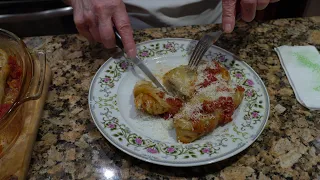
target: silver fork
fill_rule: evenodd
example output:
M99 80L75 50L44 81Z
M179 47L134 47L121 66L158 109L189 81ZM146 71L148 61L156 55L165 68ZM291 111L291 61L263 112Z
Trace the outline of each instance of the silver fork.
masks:
M190 58L188 65L191 69L195 69L198 65L203 56L209 48L214 42L216 42L223 32L220 29L219 31L213 32L206 34L200 39L195 48Z
M220 31L212 32L208 33L203 36L198 42L189 60L188 66L192 69L195 69L199 64L203 56L212 44L214 44L220 37L223 33L223 31L222 30L218 30ZM241 17L241 14L239 13L236 18L236 21L239 21Z

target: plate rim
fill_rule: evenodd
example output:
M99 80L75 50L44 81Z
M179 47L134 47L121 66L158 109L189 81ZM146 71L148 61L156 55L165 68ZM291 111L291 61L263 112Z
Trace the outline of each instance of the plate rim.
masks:
M99 131L104 137L106 139L114 146L119 150L133 157L146 162L169 167L192 167L206 165L211 164L225 160L236 155L240 153L251 146L260 136L264 130L269 119L270 113L270 99L269 94L265 85L261 78L253 68L240 58L231 52L224 49L213 44L211 47L215 48L233 57L236 61L240 61L242 63L251 70L261 83L262 88L266 95L266 100L268 107L265 111L266 111L266 120L262 126L260 132L259 131L254 139L249 139L244 145L230 153L220 157L201 161L202 162L188 163L173 163L154 160L155 159L145 158L144 156L135 154L123 148L108 137L100 127L97 123L98 123L92 111L93 111L90 105L90 96L93 86L95 80L97 76L106 64L110 62L110 60L115 59L112 56L105 61L99 68L96 72L91 81L88 94L88 102L91 118ZM136 48L137 47L154 42L159 41L173 40L188 41L192 42L193 41L198 42L198 40L186 38L173 38L167 37L169 38L159 38L141 42L136 44Z

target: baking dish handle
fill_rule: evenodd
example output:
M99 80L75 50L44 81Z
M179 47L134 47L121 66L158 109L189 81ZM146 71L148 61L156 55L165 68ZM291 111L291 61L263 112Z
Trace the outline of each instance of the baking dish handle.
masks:
M44 85L46 70L46 53L43 51L40 50L30 54L33 54L30 56L37 56L31 59L33 59L33 68L34 68L33 72L34 72L31 82L29 86L29 89L27 93L23 99L19 100L18 104L16 104L17 106L27 101L31 100L35 100L39 98L42 94L43 89Z

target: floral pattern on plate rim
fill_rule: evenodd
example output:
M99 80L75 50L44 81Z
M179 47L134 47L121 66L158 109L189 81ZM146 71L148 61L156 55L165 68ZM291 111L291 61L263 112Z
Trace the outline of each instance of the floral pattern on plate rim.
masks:
M215 141L198 141L188 144L171 144L139 136L138 134L131 132L130 128L123 124L119 118L114 116L112 112L119 112L116 99L117 93L112 91L117 88L116 84L119 83L123 73L132 65L122 57L121 59L109 59L100 69L106 70L102 74L94 79L91 86L100 87L99 91L103 93L104 97L98 97L94 96L89 93L90 110L93 111L97 108L102 108L105 112L100 114L102 121L96 122L97 118L93 115L95 123L101 123L110 138L128 149L131 149L131 154L135 154L136 157L145 158L155 161L161 161L165 163L175 163L171 160L180 160L185 163L206 161L206 160L213 161L241 149L245 146L252 143L262 131L268 118L269 112L269 100L264 86L262 82L248 65L232 59L221 49L213 46L207 52L204 57L206 59L215 59L227 67L234 82L245 87L245 96L243 102L243 121L240 127L232 122L232 133L227 129L215 137ZM196 41L191 41L172 39L156 40L144 43L138 46L138 56L142 59L168 55L176 53L182 53L182 57L190 55L195 46ZM226 152L222 152L223 148L227 147L229 142L235 143L236 147ZM257 129L255 135L247 132L253 129ZM204 156L201 160L197 160Z

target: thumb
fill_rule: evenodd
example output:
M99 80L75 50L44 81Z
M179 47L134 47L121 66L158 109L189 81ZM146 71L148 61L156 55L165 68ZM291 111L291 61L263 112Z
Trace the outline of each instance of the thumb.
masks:
M236 5L237 0L222 0L222 20L223 30L227 33L229 33L233 31L235 25L235 21Z

